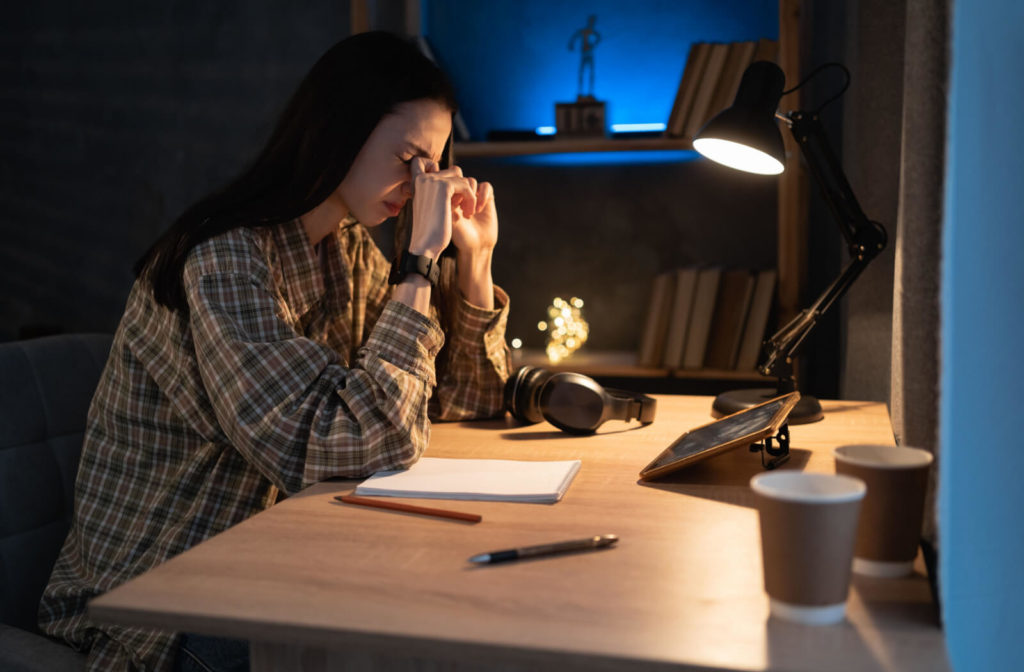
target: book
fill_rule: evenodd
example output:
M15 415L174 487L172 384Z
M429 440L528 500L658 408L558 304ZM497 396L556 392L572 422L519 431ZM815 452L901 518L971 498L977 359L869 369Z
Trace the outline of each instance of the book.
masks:
M641 335L641 344L638 360L640 366L656 367L661 365L668 323L668 319L674 292L675 276L674 270L656 275L653 281L643 333Z
M711 44L704 42L699 42L691 45L685 64L684 69L666 128L666 134L675 137L681 136L699 84L701 76L706 64Z
M668 368L682 368L683 358L686 341L686 334L690 319L694 295L697 283L698 272L697 268L683 268L676 271L675 291L667 331L663 361L664 366Z
M729 51L729 43L712 43L707 63L702 74L697 92L691 109L686 122L683 135L687 138L692 139L708 120L711 103Z
M707 121L733 104L743 74L752 61L757 45L755 41L733 42L729 46L727 55L718 84L712 98L707 115Z
M714 312L712 318L704 364L708 368L723 370L731 370L735 364L743 329L755 283L755 277L749 270L729 270L722 274Z
M767 38L758 39L754 54L750 62L763 61L777 62L778 58L778 42Z
M742 371L750 371L756 368L774 300L777 271L773 269L758 272L748 317L746 321L735 368Z
M486 459L463 459L422 457L408 469L377 472L354 489L356 495L438 499L553 503L561 500L580 468L581 460L549 461L529 461Z
M683 367L689 369L698 369L704 365L706 347L722 270L716 267L699 270L692 310L686 338L686 345L684 350Z

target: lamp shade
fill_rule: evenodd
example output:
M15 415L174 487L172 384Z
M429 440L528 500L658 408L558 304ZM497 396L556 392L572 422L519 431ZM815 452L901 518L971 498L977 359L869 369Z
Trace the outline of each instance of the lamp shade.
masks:
M778 174L783 171L785 154L783 141L775 121L775 113L784 87L784 74L778 66L768 61L757 61L749 66L744 73L733 104L710 120L697 134L693 141L694 149L706 157L729 167L759 174Z

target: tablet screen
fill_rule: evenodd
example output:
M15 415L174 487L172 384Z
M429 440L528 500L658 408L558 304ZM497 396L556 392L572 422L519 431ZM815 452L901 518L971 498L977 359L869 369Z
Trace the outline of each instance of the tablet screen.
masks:
M707 452L709 456L730 448L750 444L775 433L798 399L798 393L790 393L700 427L683 434L642 470L641 477L660 475L668 472L664 468L677 463L679 467L693 462L695 457Z

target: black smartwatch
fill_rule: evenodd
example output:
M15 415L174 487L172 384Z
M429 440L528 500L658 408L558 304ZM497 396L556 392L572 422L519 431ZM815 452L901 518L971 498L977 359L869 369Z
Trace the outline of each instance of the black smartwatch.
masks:
M404 251L393 260L388 280L389 284L394 285L399 283L410 273L415 273L424 276L432 285L437 286L440 275L440 268L436 260L426 256L416 255Z

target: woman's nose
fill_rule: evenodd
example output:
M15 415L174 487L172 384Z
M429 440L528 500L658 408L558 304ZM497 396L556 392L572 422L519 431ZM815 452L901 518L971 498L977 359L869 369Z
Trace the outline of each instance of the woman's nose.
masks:
M411 181L407 181L402 183L401 188L401 194L407 199L412 197L412 185Z

